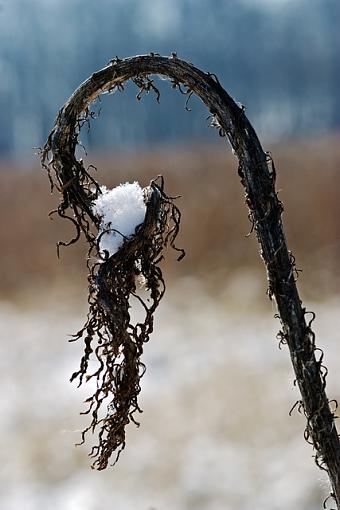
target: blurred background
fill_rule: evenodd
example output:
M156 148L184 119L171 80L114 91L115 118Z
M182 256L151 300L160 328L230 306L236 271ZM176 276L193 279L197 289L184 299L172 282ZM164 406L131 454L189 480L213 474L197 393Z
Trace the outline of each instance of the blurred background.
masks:
M136 87L127 85L125 92L103 97L93 108L101 115L80 136L86 150L78 155L98 168L96 178L111 188L121 182L138 180L143 187L160 173L165 177L167 194L181 196L182 228L178 243L188 254L179 264L170 250L163 268L168 289L156 318L154 335L145 349L146 372L141 395L141 427L128 426L127 446L117 466L103 473L90 470L86 446L73 448L88 420L78 414L88 390L69 385L69 376L78 367L83 345L67 343L68 335L78 331L85 320L87 295L85 242L63 249L58 261L54 244L73 235L68 223L48 219L48 212L58 204L58 197L50 195L49 183L36 154L49 134L58 110L81 82L113 58L152 52L169 55L172 51L204 70L214 72L228 92L243 105L265 148L272 153L278 174L277 186L285 206L284 221L289 245L303 271L298 282L304 304L316 312L317 344L325 350L329 398L340 398L339 360L340 150L340 4L338 0L126 0L3 0L0 4L0 230L2 262L0 272L1 355L0 362L1 407L0 442L3 460L0 469L1 509L126 510L214 510L240 508L319 510L329 490L326 479L313 463L311 447L303 441L304 418L287 413L298 398L287 349L278 350L276 309L266 296L266 276L254 235L247 237L250 228L235 159L226 144L209 125L208 113L197 99L190 101L190 112L185 111L185 99L160 80L161 104L151 94L136 102Z

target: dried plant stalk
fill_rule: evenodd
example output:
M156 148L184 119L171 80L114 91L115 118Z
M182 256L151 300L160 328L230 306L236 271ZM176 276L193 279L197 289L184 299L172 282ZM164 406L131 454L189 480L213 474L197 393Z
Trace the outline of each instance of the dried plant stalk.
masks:
M89 221L98 227L98 221L91 212L90 204L96 194L92 189L98 186L91 175L75 157L75 152L80 126L90 115L90 105L101 93L123 88L124 82L130 79L139 87L138 99L145 92L155 91L159 100L159 93L150 75L160 75L168 78L173 86L189 97L194 93L202 100L209 110L221 136L227 136L239 162L238 172L245 190L246 202L249 209L249 217L261 248L261 255L267 270L269 297L276 301L282 328L279 334L280 341L288 345L296 378L301 394L299 409L305 414L307 421L305 436L314 446L316 464L327 471L332 485L332 495L340 509L340 443L334 421L334 415L325 391L325 369L322 364L322 355L316 357L315 337L311 327L311 321L306 321L306 311L302 304L297 290L295 261L287 246L281 218L283 207L277 196L275 188L275 167L269 154L264 152L253 128L247 118L243 107L239 107L222 87L214 74L204 72L175 56L165 57L152 54L123 59L114 59L103 69L95 73L78 88L60 111L42 154L43 163L49 172L51 180L57 183L63 198L58 210L61 216L67 217L75 224L77 231L76 241L82 230L90 244L94 242L93 235L89 233ZM73 212L73 217L67 214L70 208ZM132 382L137 374L131 374ZM105 462L97 467L105 467ZM112 277L115 270L112 266ZM50 152L52 156L48 162Z

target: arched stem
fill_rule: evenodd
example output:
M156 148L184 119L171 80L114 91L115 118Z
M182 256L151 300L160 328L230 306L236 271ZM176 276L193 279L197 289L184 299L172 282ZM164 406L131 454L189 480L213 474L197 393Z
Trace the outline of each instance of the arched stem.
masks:
M239 107L223 88L215 75L200 70L175 56L165 57L152 54L123 59L114 59L104 68L95 73L78 88L59 112L55 125L43 151L43 164L54 171L64 199L61 208L61 213L66 214L68 207L73 207L77 221L80 206L89 219L96 222L89 207L92 195L76 183L75 176L82 163L76 160L75 153L80 123L88 116L90 104L104 92L122 88L124 83L130 79L144 91L158 91L149 76L160 75L169 79L173 86L188 94L195 93L208 108L221 135L226 135L239 161L238 171L244 188L251 221L261 248L261 256L266 267L269 297L276 301L282 329L279 334L280 341L288 344L297 383L301 393L299 407L305 414L307 421L305 436L314 446L316 463L328 473L337 507L340 508L340 443L332 412L325 390L325 370L322 364L322 358L316 359L315 337L310 322L306 321L306 311L302 304L297 290L295 260L287 246L281 216L283 208L275 189L275 168L270 155L263 150L256 134L245 114L243 107ZM48 154L52 154L52 160L47 164ZM77 197L77 208L74 207L74 197Z

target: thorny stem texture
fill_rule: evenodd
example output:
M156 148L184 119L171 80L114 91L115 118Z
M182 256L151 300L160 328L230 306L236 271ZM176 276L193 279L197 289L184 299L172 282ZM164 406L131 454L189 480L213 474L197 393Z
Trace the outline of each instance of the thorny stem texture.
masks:
M123 89L124 82L131 79L140 89L137 99L145 92L155 91L159 100L159 93L150 76L160 75L169 79L174 89L178 89L189 97L195 93L207 107L221 136L227 136L239 163L238 172L245 190L246 203L249 209L249 217L261 248L261 255L267 271L269 297L276 301L282 328L278 335L281 342L288 345L297 383L301 393L299 408L305 414L307 421L305 437L314 446L316 463L328 473L333 491L332 495L340 510L340 443L334 421L335 417L325 391L326 370L322 363L322 355L315 345L315 337L311 327L311 321L306 320L307 313L301 302L296 285L296 271L294 257L287 247L281 216L283 208L275 189L275 167L270 154L263 151L257 135L245 114L244 108L237 105L223 88L214 74L204 72L178 58L176 54L167 57L151 54L122 59L115 58L104 68L96 72L77 89L58 114L55 125L44 150L46 164L48 151L52 153L52 165L57 174L63 192L66 187L70 198L74 192L82 199L83 209L90 220L96 221L88 207L88 200L82 188L73 188L73 179L79 168L80 162L76 160L74 154L81 122L88 118L90 104L103 93ZM79 227L79 222L71 218Z

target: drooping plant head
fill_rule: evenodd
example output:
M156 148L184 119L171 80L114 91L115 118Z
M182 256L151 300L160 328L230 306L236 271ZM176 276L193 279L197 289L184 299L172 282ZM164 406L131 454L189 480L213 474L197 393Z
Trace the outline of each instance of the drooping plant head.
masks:
M84 327L75 335L75 339L83 338L85 343L85 351L80 364L80 369L72 375L71 380L78 378L80 384L85 380L95 379L96 389L93 395L86 400L88 407L86 414L91 414L91 423L83 433L83 442L87 430L95 430L99 425L99 444L92 449L92 454L95 458L93 466L101 470L106 467L113 452L117 452L116 459L125 445L125 427L131 421L138 424L135 414L141 411L137 401L140 390L140 380L145 371L145 367L141 360L144 343L148 341L153 329L154 313L164 293L165 285L159 264L163 256L163 251L168 242L172 246L178 231L180 216L179 211L170 198L166 196L162 185L152 182L146 191L146 213L144 222L138 226L134 235L125 241L113 256L105 256L95 264L89 267L89 313ZM132 323L129 311L132 297L142 306L145 317L138 322ZM97 359L97 368L89 374L90 355ZM147 298L138 294L138 284L142 280ZM101 257L99 235L95 249ZM103 405L106 409L103 415Z
M79 369L72 374L71 381L77 380L79 385L91 382L95 384L93 394L85 400L87 408L82 414L90 415L90 423L82 433L82 444L85 440L87 432L98 432L98 441L89 454L94 458L92 467L101 470L107 467L111 459L115 463L125 446L126 427L131 421L138 426L137 414L142 412L137 401L141 389L140 382L146 368L141 359L144 345L149 339L154 327L154 314L165 290L165 284L160 266L164 250L168 245L178 252L177 259L183 258L185 252L174 245L179 230L181 214L173 199L167 195L164 188L164 180L161 175L142 190L145 207L145 216L130 235L120 232L113 222L106 223L98 210L98 202L106 190L100 186L91 173L94 167L85 168L82 160L77 160L75 154L82 117L74 124L66 125L67 135L56 136L55 130L51 134L42 152L42 164L48 173L52 189L59 191L61 198L58 208L51 212L71 221L75 227L75 236L69 242L57 242L58 256L60 247L76 243L82 234L88 243L87 265L88 269L89 309L85 324L73 337L71 341L83 339L84 350ZM133 322L130 312L133 301L142 308L142 318ZM111 253L104 248L103 239L112 236L119 247ZM61 109L56 122L57 131L63 113ZM86 108L85 117L90 114Z
M180 213L172 198L165 195L163 178L159 177L143 190L146 209L144 220L129 237L116 230L113 225L103 227L99 217L88 218L77 195L70 194L67 188L62 190L63 200L56 212L63 217L68 217L63 209L67 200L75 216L69 217L76 227L78 235L70 241L75 243L82 230L88 242L88 294L89 311L84 326L73 336L73 340L84 339L84 350L79 369L71 376L71 381L78 380L80 385L91 380L95 382L94 394L85 400L87 408L83 413L91 416L90 425L82 432L82 444L87 432L98 429L99 442L92 449L90 455L94 457L93 467L100 470L106 468L113 453L116 461L125 445L125 428L131 421L139 426L135 413L142 412L137 401L141 389L140 380L146 369L141 359L144 343L148 341L153 330L155 311L165 291L165 284L160 266L164 249L168 245L180 252L178 260L184 256L184 252L175 246L174 242L179 230ZM87 193L95 204L101 191L97 184L82 173L78 173L74 180L83 194ZM101 239L105 236L119 236L122 240L117 251L111 255L101 248ZM129 314L133 299L142 307L143 317L134 323ZM89 201L89 211L95 209ZM78 180L80 174L83 179L83 183Z

